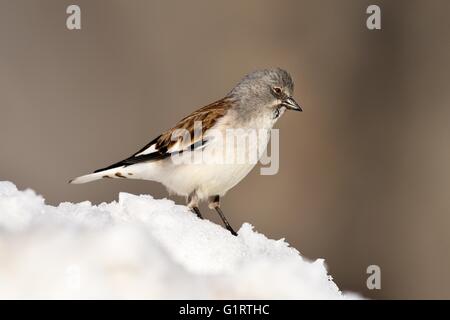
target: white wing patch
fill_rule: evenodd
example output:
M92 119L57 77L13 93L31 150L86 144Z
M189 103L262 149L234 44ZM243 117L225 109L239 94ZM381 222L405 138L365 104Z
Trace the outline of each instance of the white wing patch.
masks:
M151 154L159 151L158 150L156 147L156 143L155 143L143 151L135 155L135 157ZM168 149L167 149L166 153L170 153L182 151L183 150L183 146L181 144L181 140L179 140L174 144Z
M214 137L207 137L202 140L192 141L189 140L187 144L183 139L180 139L164 152L165 154L169 154L181 152L189 150L193 151L196 150L200 150L204 148ZM136 157L153 154L159 151L156 147L156 143L150 146L146 149L134 155Z

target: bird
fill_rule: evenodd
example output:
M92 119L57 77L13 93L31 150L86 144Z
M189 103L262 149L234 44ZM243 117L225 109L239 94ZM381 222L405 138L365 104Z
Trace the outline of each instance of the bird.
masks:
M165 131L129 157L123 160L85 175L69 180L70 184L80 184L107 178L148 180L162 183L170 193L185 197L187 205L200 219L204 219L199 209L199 202L208 201L208 207L218 213L225 227L232 235L237 236L236 232L231 226L220 207L220 200L228 191L239 183L256 165L256 161L223 161L224 150L229 147L221 138L234 130L246 133L255 130L262 133L257 136L257 140L249 141L246 148L240 148L239 141L228 149L235 152L234 159L243 153L247 156L256 150L258 160L267 146L270 139L270 132L277 121L287 110L304 111L293 97L294 83L290 73L280 68L271 68L252 72L243 77L231 91L224 97L197 110L185 117L169 130ZM201 161L190 161L194 158ZM210 159L209 163L203 159ZM257 144L262 148L257 148Z

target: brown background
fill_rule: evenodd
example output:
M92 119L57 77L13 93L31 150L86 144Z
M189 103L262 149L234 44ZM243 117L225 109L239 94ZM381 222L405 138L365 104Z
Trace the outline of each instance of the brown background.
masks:
M295 98L304 106L304 112L286 114L277 125L280 130L280 172L274 176L260 176L256 169L224 199L224 209L235 227L249 221L260 231L274 238L284 238L309 258L324 257L340 289L358 291L372 298L450 298L450 196L450 60L449 23L450 2L446 1L184 1L49 1L20 1L0 0L0 180L12 180L21 188L29 187L44 195L50 203L89 200L95 203L116 199L118 192L149 193L156 197L167 197L164 187L155 183L136 181L102 181L80 186L66 185L68 179L128 156L192 110L221 97L245 74L255 69L277 66L290 70L296 83ZM74 2L82 8L82 31L68 31L65 26L65 8ZM370 3L382 7L382 31L368 31L365 26L365 10ZM366 267L371 264L381 265L382 291L366 290Z

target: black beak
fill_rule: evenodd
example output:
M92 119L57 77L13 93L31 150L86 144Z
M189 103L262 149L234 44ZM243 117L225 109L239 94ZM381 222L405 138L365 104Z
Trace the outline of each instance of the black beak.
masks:
M299 111L303 111L302 109L296 101L291 97L288 97L282 101L281 105L285 107L290 110Z

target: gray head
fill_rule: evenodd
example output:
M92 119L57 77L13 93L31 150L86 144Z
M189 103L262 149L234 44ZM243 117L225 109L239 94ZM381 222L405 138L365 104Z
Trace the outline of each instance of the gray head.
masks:
M265 108L277 110L284 108L298 111L302 111L301 107L296 102L292 97L294 88L294 84L292 79L288 72L279 68L267 69L253 72L244 77L228 95L230 97L238 100L242 106L249 108Z

